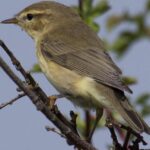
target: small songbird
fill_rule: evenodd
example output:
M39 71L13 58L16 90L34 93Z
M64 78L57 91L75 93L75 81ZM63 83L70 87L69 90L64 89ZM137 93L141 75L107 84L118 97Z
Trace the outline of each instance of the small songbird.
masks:
M58 91L75 104L86 109L95 109L97 112L97 118L101 117L103 109L107 109L110 111L117 111L124 119L133 130L139 133L144 132L150 134L150 129L149 127L131 105L124 93L126 91L132 93L128 86L123 83L121 78L122 72L115 64L107 53L101 40L94 31L91 30L89 26L85 24L78 14L71 8L59 3L51 1L43 1L31 5L24 9L20 12L13 18L2 21L1 23L10 24L15 24L20 26L24 30L35 40L36 46L36 52L39 64L43 72L49 81Z

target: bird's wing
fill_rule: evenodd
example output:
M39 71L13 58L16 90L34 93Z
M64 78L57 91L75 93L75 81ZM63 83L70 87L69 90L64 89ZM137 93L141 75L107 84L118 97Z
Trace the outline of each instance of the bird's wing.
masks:
M49 59L62 66L70 70L74 71L83 76L87 76L93 78L95 81L114 88L118 89L122 91L127 91L131 93L133 92L127 87L129 86L124 85L121 79L121 73L120 69L116 66L106 51L96 48L98 47L90 46L85 46L80 43L81 44L73 44L73 45L62 38L57 39L49 41L48 42L45 38L41 43L41 48L42 53L46 59ZM78 38L77 40L74 42L77 42Z

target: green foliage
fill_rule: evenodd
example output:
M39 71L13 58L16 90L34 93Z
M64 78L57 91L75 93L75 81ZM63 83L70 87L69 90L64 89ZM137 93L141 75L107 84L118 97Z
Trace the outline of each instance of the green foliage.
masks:
M83 5L78 8L79 12L79 13L83 19L94 31L98 32L100 28L98 24L95 21L96 18L107 12L110 8L107 1L103 0L101 2L101 0L96 3L94 6L93 1L94 0L86 0L82 1Z
M83 118L80 117L80 114L78 114L77 121L78 129L82 136L83 135L85 134L86 123L84 119L83 121ZM93 127L95 122L96 117L94 116L96 115L90 114L90 126ZM105 120L103 117L99 123L98 122L97 129L103 128L101 127L104 127L105 121Z
M136 41L142 38L149 38L150 36L150 27L147 26L146 21L147 20L146 16L148 15L150 8L150 0L147 0L146 7L145 5L146 11L142 11L144 12L133 16L129 14L126 12L119 15L114 14L109 17L106 24L107 26L108 31L112 31L116 28L125 23L132 24L134 24L137 30L131 31L128 29L126 29L119 34L112 44L109 44L107 41L109 49L113 50L114 53L121 59L127 51L131 50L129 49L132 44L136 44ZM147 116L150 115L150 104L148 103L150 98L150 94L149 93L145 93L143 94L137 98L136 103L138 107L139 105L141 109L141 113L143 116ZM123 78L123 80L126 84L130 85L138 83L136 82L138 81L134 78L128 77Z
M142 105L140 104L144 105L147 105L148 101L150 97L150 94L146 93L143 94L139 97L138 97L137 101L138 102L136 103Z
M138 36L137 34L139 33L130 32L126 31L123 32L122 32L116 40L111 46L110 49L112 49L118 56L122 56L123 54L129 50L130 49L128 49L131 44L133 44L133 41L134 43Z
M107 29L112 32L115 28L117 28L124 23L133 24L135 25L136 29L135 31L131 31L128 29L126 29L119 34L112 44L110 44L107 42L109 49L110 49L121 59L127 51L131 50L129 49L132 44L136 44L136 41L143 38L149 38L150 36L150 28L146 23L147 17L150 10L150 0L147 0L146 7L145 5L146 11L142 11L144 12L133 16L125 12L119 15L113 14L108 18L106 25ZM150 104L148 104L148 102L150 98L150 94L149 93L143 94L137 98L136 103L137 105L141 107L141 113L143 116L147 116L150 115ZM132 84L136 84L137 82L138 81L134 78L125 77L123 80L125 83L130 85Z
M95 6L95 8L94 6L92 10L91 8L91 16L96 17L98 17L103 14L107 12L110 8L108 4L108 2L103 0L104 1L99 1Z
M39 65L38 64L34 64L31 70L29 71L32 73L41 73L41 69Z
M150 0L147 0L146 9L148 11L150 11Z
M126 76L122 77L123 82L127 85L132 85L137 83L137 80L133 77L124 77Z
M150 98L150 94L149 93L145 93L143 94L137 98L136 102L137 106L138 104L141 108L142 106L141 111L142 116L146 116L150 115L150 103L149 102Z
M149 12L148 11L144 11L143 13L133 16L127 13L126 12L120 15L116 15L116 14L110 16L107 21L106 25L108 30L111 31L112 31L120 25L126 23L130 24L134 24L137 29L135 31L131 31L128 29L125 30L121 32L117 38L116 38L114 43L110 44L109 47L111 49L120 57L124 55L129 49L129 47L133 44L138 40L145 37L148 38L150 37L150 27L147 27L146 20L147 20L146 16L147 16ZM147 10L149 10L150 0L148 0L146 6Z

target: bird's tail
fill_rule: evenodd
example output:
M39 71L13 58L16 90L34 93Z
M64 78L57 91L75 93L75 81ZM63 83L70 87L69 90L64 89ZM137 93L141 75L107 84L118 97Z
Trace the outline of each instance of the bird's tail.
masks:
M150 128L142 118L135 110L131 105L128 100L127 97L126 99L124 95L124 99L120 100L120 99L116 101L116 100L112 102L116 103L116 108L115 108L120 114L132 129L139 133L146 132L148 134L150 134Z

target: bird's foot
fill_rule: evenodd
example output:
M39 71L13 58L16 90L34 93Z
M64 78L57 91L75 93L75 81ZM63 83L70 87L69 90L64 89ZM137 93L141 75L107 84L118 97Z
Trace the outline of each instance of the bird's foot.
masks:
M63 98L65 96L61 95L51 95L53 96L48 96L48 101L47 106L51 109L53 109L57 99L59 98Z
M57 96L55 95L51 95L53 96L49 96L48 99L49 100L48 102L48 106L50 109L54 109L53 108L57 99Z

